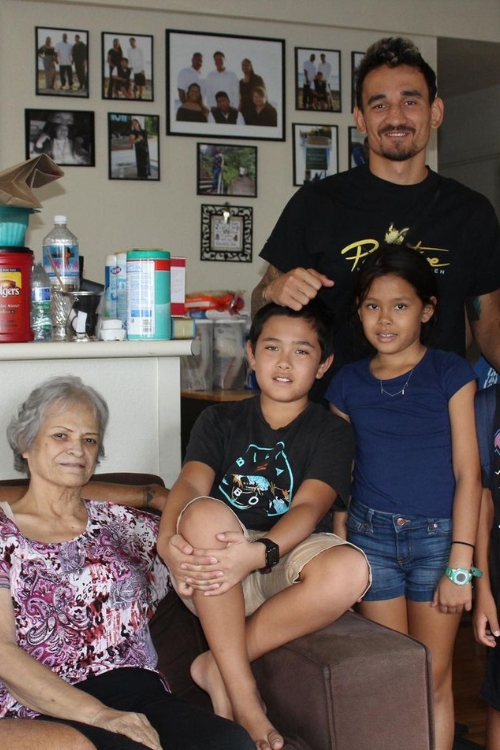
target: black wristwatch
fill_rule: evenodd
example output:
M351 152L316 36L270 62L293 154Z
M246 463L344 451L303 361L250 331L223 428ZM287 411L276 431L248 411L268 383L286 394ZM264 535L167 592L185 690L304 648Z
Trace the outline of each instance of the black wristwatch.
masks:
M266 574L270 573L272 569L279 561L280 557L279 552L279 548L278 544L267 538L263 537L253 540L253 541L257 543L262 543L266 548L266 558L265 556L266 564L264 567L259 569L260 574Z

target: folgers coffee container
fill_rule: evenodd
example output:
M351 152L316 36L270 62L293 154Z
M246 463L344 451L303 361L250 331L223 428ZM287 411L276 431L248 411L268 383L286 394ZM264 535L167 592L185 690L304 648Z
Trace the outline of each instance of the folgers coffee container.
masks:
M127 252L127 338L132 339L171 339L170 270L170 253L166 251L157 249L134 249Z
M30 325L31 297L31 271L33 263L33 253L29 248L21 247L0 247L0 343L8 343L25 342L33 340L33 335Z

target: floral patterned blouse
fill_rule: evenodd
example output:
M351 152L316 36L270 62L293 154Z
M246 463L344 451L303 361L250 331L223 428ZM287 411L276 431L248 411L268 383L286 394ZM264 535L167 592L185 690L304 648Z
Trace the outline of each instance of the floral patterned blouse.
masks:
M80 682L91 676L122 667L139 667L156 670L157 656L149 632L148 623L158 604L170 588L169 571L155 552L159 521L149 513L113 504L84 501L88 515L87 529L75 539L60 543L42 543L25 538L13 521L0 508L0 588L10 589L14 610L18 646L71 684ZM37 713L18 703L0 680L0 717L34 717Z

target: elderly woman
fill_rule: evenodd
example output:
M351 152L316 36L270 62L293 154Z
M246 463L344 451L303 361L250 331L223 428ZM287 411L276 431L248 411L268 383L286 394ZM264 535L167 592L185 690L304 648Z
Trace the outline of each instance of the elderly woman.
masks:
M100 395L75 377L56 378L35 389L8 426L8 440L14 452L16 468L29 472L30 482L27 492L0 515L0 718L27 718L58 721L75 729L99 750L168 750L249 750L255 746L240 726L177 700L169 692L164 678L156 669L157 659L147 624L157 604L170 588L168 571L156 553L157 520L149 514L126 507L81 499L81 489L91 476L99 456L104 455L103 438L108 418L107 406Z

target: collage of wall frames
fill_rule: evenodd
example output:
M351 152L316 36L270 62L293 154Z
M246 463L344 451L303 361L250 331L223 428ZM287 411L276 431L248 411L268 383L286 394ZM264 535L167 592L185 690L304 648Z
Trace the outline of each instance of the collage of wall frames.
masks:
M257 146L214 143L211 139L271 140L285 141L285 41L280 39L166 30L166 135L196 137L196 194L232 198L257 198ZM147 112L154 101L153 35L105 31L101 33L101 98L121 111L108 111L108 179L160 181L160 116ZM295 47L295 110L319 114L317 122L292 123L293 184L297 186L317 181L338 171L338 125L323 122L324 115L342 112L341 51ZM89 30L35 27L36 95L89 100ZM95 112L60 108L25 109L25 137L26 159L45 152L61 167L95 167ZM252 261L252 207L202 204L201 260ZM349 166L366 163L365 136L349 126ZM363 53L351 52L351 87L349 107L354 108L354 73Z

